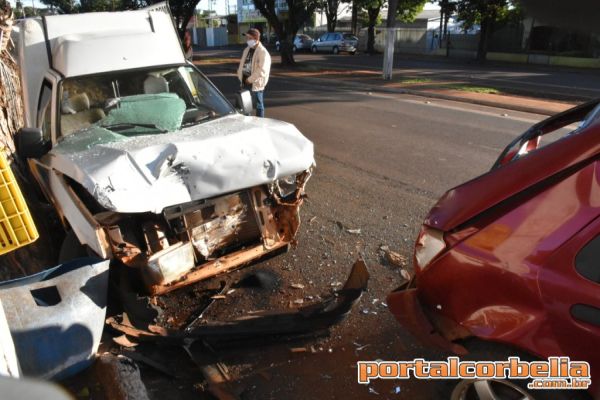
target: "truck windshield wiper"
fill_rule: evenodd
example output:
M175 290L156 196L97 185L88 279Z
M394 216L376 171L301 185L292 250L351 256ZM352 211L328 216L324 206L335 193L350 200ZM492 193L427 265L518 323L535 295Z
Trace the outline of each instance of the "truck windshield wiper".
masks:
M101 127L117 132L128 130L134 128L139 127L157 130L162 133L166 133L168 131L158 127L154 124L136 123L116 123L118 124L101 125Z
M209 112L196 118L192 121L190 121L183 124L183 126L189 126L196 125L202 122L205 122L209 120L221 117L221 115L214 112L215 111L211 111Z

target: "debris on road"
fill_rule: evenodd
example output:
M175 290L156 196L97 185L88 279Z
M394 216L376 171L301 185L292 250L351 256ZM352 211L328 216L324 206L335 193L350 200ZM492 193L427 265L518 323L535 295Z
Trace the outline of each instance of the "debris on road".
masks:
M397 268L402 268L406 266L407 264L407 258L404 256L396 252L389 250L385 251L384 252L385 258L388 263L392 266L399 267Z
M138 345L138 343L133 342L128 339L126 335L122 335L120 336L114 337L112 338L113 342L114 342L120 346L127 348L132 348Z
M292 288L297 289L303 289L306 287L302 284L298 283L293 283L289 286Z
M346 232L351 234L360 235L361 233L361 229L346 229Z
M149 400L148 394L145 386L141 379L139 368L134 361L129 358L122 355L114 355L110 353L104 353L99 356L94 367L95 376L98 382L102 385L107 399L122 400Z
M244 389L243 387L235 387L232 385L233 379L226 365L218 360L217 356L213 349L203 341L201 352L193 351L191 347L192 343L189 343L182 346L193 362L198 366L208 385L208 391L219 400L238 400Z
M354 342L353 343L356 347L355 351L360 351L372 345L368 344L362 345L360 343Z
M373 388L369 387L368 390L369 393L372 394L379 395L379 393L375 390Z
M309 350L305 347L294 347L289 350L293 353L304 353L308 351Z
M139 363L142 363L167 376L168 377L177 379L179 376L175 374L170 370L160 363L144 355L139 352L131 350L129 350L124 353L129 358Z
M182 331L151 324L145 329L140 329L128 324L126 320L112 317L107 320L107 324L117 331L140 340L168 344L180 344L195 340L205 340L209 342L223 342L277 335L292 335L323 331L344 320L367 286L369 275L366 265L360 258L354 265L348 279L343 287L333 295L325 298L320 302L298 308L293 311L259 312L228 321L208 321L192 329Z
M391 250L389 246L385 245L379 245L379 249L382 253L383 258L388 265L393 266L399 268L404 268L407 264L407 258L399 253Z
M409 272L404 269L403 268L400 272L401 275L405 280L410 281L412 280L412 276Z

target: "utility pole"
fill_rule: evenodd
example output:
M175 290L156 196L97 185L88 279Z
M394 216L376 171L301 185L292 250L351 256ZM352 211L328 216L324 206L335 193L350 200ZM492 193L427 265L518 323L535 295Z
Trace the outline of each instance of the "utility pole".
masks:
M393 60L394 56L396 32L395 31L395 23L398 0L389 0L388 11L386 24L385 47L384 51L383 72L383 80L392 80L393 64Z

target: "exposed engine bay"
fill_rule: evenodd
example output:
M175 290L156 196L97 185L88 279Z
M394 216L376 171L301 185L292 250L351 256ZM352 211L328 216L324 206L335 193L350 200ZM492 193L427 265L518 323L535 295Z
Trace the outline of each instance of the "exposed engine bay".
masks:
M300 223L299 209L304 197L304 188L311 174L310 170L297 175L294 180L280 180L268 185L263 185L213 198L194 201L165 208L161 214L145 213L127 214L105 211L94 215L107 237L113 258L126 266L140 269L145 285L151 294L160 294L241 266L270 252L284 248L293 243Z

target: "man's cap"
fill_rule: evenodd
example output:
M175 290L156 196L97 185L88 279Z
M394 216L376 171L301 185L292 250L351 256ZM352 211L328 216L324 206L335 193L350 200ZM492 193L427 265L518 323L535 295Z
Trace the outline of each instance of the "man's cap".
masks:
M246 33L246 35L253 36L251 37L259 38L260 36L261 35L259 30L254 28L250 28Z

